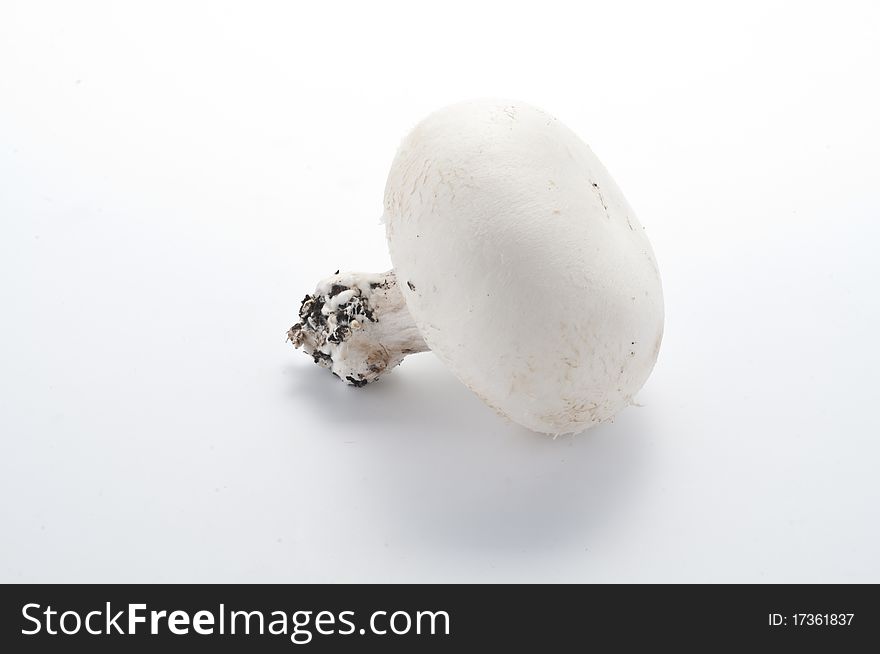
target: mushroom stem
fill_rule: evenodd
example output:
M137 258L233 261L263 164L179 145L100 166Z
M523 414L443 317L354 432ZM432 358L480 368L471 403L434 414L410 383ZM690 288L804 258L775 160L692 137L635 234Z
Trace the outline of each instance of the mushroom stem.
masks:
M350 385L361 386L374 381L400 363L406 355L429 350L409 312L393 271L383 273L337 273L319 282L314 294L305 296L299 311L300 321L290 328L286 336L297 348L301 347L319 366L330 369L332 373Z

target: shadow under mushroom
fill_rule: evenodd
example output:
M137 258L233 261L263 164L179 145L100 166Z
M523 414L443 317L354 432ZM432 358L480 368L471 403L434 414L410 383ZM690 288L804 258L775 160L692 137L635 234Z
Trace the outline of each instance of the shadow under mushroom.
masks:
M330 437L358 442L357 457L347 457L351 475L367 475L370 481L364 487L369 506L375 507L377 522L386 520L390 531L404 531L436 545L458 548L514 551L588 542L590 535L610 522L640 485L633 483L647 464L648 421L645 410L633 406L609 422L580 435L553 437L537 434L498 417L431 356L423 356L417 365L406 365L378 383L361 388L349 387L316 368L311 375L301 369L289 377L296 392L324 419L345 429L331 431Z

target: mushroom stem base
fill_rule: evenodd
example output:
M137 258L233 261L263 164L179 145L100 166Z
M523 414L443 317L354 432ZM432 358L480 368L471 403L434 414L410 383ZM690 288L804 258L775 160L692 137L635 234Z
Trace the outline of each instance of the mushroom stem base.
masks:
M327 368L335 375L350 385L361 386L374 381L398 365L406 355L429 350L409 313L393 271L382 273L337 273L321 281L313 294L304 296L299 312L299 321L288 330L287 338L295 347L303 349L319 366Z

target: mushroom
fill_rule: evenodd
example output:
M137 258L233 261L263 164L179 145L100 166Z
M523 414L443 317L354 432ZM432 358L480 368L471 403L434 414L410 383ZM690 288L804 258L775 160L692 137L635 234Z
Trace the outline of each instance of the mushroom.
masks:
M463 102L437 111L418 124L403 141L392 164L385 191L383 218L394 270L379 274L337 273L324 280L302 302L297 323L287 332L290 341L347 383L358 386L373 382L399 364L406 355L431 349L456 376L496 412L532 430L550 434L576 433L609 419L631 403L655 365L663 333L664 308L658 266L643 228L612 178L587 145L557 119L528 104L500 100Z

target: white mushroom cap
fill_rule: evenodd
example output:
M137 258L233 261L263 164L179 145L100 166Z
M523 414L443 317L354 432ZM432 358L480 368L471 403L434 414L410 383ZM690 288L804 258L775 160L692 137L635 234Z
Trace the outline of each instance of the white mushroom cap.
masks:
M421 122L404 140L391 167L385 193L385 221L392 262L408 309L426 344L470 389L501 414L535 431L555 434L577 432L610 418L627 405L646 381L656 360L663 332L663 298L657 265L645 232L614 181L586 144L558 120L538 109L518 102L487 100L461 103L438 111Z

